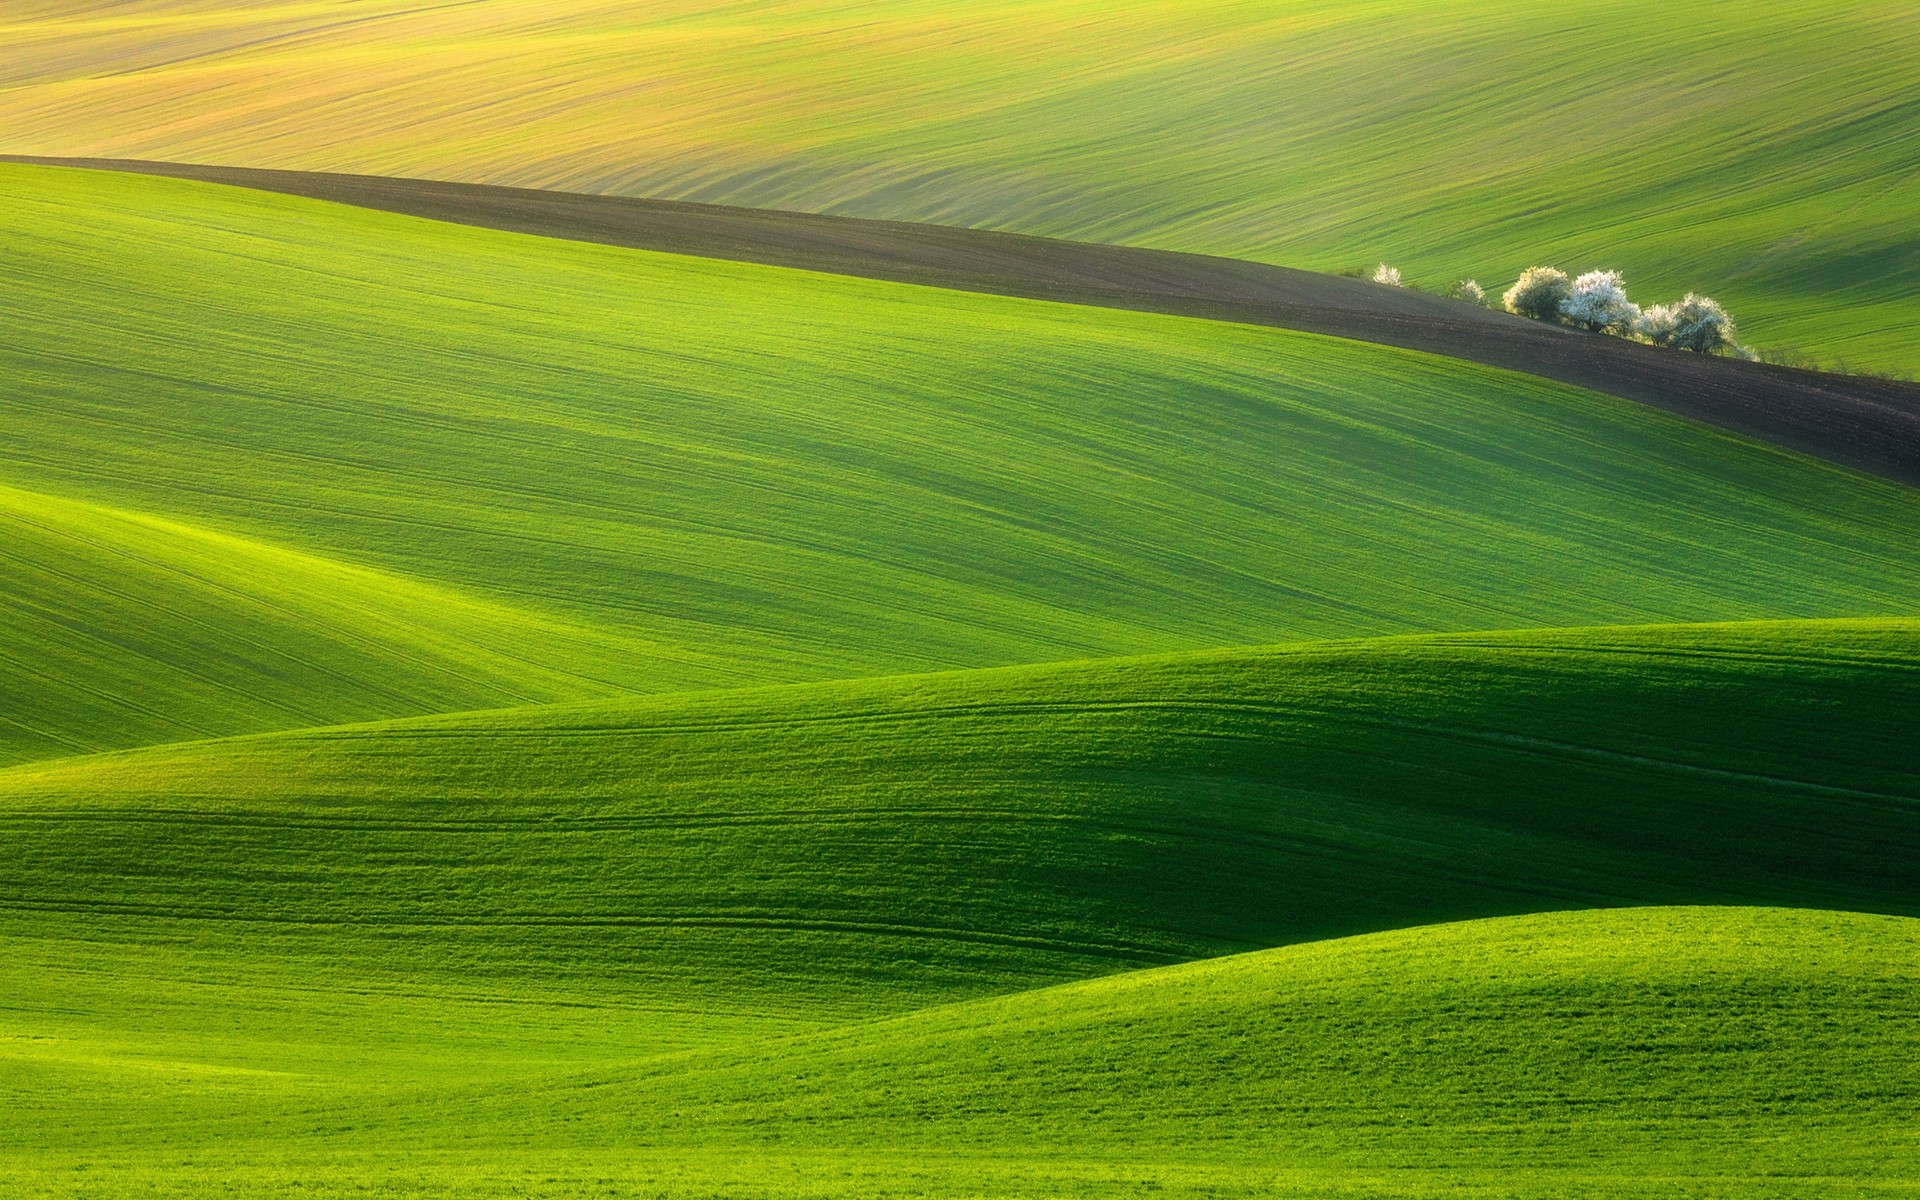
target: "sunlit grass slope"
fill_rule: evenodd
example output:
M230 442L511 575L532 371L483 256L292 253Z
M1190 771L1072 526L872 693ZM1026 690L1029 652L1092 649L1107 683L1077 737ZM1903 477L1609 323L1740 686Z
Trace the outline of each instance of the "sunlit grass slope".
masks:
M400 577L157 519L0 486L0 763L222 734L611 694L621 690L598 681L601 659L622 649L619 639Z
M954 1155L926 1172L937 1191L964 1191L967 1154L1031 1160L1068 1175L1077 1158L1152 1175L1215 1162L1242 1167L1231 1190L1284 1195L1291 1177L1351 1172L1339 1194L1428 1194L1631 1195L1685 1195L1843 1194L1879 1185L1910 1195L1920 1184L1910 1149L1920 1102L1920 920L1801 910L1660 908L1513 918L1406 930L1219 959L945 1009L775 1047L753 1047L636 1072L604 1072L548 1094L518 1092L493 1112L598 1118L609 1143L686 1146L719 1159L729 1142L777 1153L799 1145L860 1146L884 1156Z
M1589 393L1437 358L1280 331L970 295L498 234L235 189L92 172L0 167L0 268L10 308L0 328L0 484L233 536L607 634L609 650L521 647L553 672L648 692L1420 630L1912 613L1920 606L1920 495ZM184 729L236 733L260 725L194 709L184 697L173 716ZM0 628L10 658L30 662L45 638L12 623ZM78 717L46 735L100 745L111 730ZM42 724L69 710L53 693L18 700ZM140 681L122 658L95 677ZM325 719L371 715L357 700ZM158 675L143 702L170 694Z
M408 1088L332 1074L250 1074L71 1034L66 1014L7 1013L16 1035L2 1086L37 1119L0 1127L0 1177L41 1196L632 1196L657 1197L1178 1196L1601 1198L1888 1197L1920 1191L1910 1144L1920 1100L1920 922L1900 917L1757 908L1649 908L1526 916L1402 930L1155 969L803 1035L562 1073L497 1066L460 1086L425 1072ZM503 1005L503 1025L527 1019Z
M1089 239L1127 241L1334 269L1389 260L1423 281L1508 280L1534 261L1620 269L1649 301L1697 287L1728 301L1756 341L1886 366L1920 368L1920 305L1908 283L1920 269L1920 204L1908 183L1918 169L1920 25L1911 4L1641 0L1549 7L1521 0L1320 0L1304 4L1051 0L955 5L924 0L632 4L626 0L521 0L425 5L359 0L173 4L141 0L133 4L13 4L0 40L0 152L117 155L470 179L1010 228Z
M319 1025L368 1062L419 1054L446 1038L487 1046L490 1055L568 1058L554 1038L521 1047L523 1014L577 1004L575 1056L631 1055L756 1026L843 1020L1179 960L1442 920L1587 906L1656 903L1788 904L1920 915L1920 777L1910 738L1920 699L1920 625L1913 622L1803 622L1408 638L949 674L553 707L256 737L20 766L0 774L0 890L12 997L42 996L60 1026L119 1021L116 979L153 977L203 998L169 1002L170 1035L211 1063L271 1068L275 1037L310 1040ZM432 1012L437 996L456 1009L495 996L522 1015L494 1030L389 1016L392 1008ZM225 1026L254 1008L277 1014L229 1046Z

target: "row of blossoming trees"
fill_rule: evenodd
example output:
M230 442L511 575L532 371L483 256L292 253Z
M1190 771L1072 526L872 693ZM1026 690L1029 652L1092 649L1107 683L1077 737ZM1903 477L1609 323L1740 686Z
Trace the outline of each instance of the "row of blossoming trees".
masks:
M1532 267L1501 297L1505 310L1537 320L1566 323L1593 332L1642 339L1655 345L1705 353L1728 353L1751 358L1753 354L1738 343L1734 323L1724 309L1711 298L1691 293L1674 303L1643 309L1628 298L1621 275L1613 271L1592 271L1573 279L1555 267ZM1465 279L1450 288L1449 295L1478 304L1486 303L1485 292L1475 280ZM1382 264L1373 276L1374 282L1401 286L1398 270Z
M1562 320L1588 331L1643 338L1653 344L1704 353L1741 352L1734 324L1724 309L1711 298L1689 293L1679 302L1642 309L1628 298L1619 272L1593 271L1570 280L1565 272L1547 266L1529 268L1502 298L1507 311L1540 320Z

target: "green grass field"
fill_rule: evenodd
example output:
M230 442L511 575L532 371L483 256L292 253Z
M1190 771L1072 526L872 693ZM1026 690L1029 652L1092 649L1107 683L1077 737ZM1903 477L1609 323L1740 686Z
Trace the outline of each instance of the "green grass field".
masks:
M10 320L0 330L0 482L43 548L0 585L20 619L0 627L0 657L24 664L4 757L543 700L1424 630L1912 613L1920 603L1920 496L1611 399L1447 360L1280 331L985 297L524 238L204 185L45 168L0 167ZM87 641L72 637L73 609L100 613ZM165 714L147 704L164 675Z
M1920 681L1920 623L1816 622L1390 639L573 705L212 742L27 765L0 774L12 1053L18 1089L59 1119L114 1130L91 1143L14 1133L11 1149L38 1172L87 1161L141 1187L169 1152L190 1154L170 1188L261 1187L244 1166L269 1143L345 1190L432 1152L541 1195L519 1137L538 1128L543 1150L661 1147L682 1164L758 1163L738 1187L776 1186L783 1150L840 1151L855 1172L912 1144L961 1159L920 1173L928 1195L977 1187L969 1146L1040 1161L1068 1148L1104 1164L1214 1165L1246 1185L1279 1135L1299 1164L1359 1174L1388 1162L1431 1170L1474 1138L1543 1177L1674 1167L1752 1177L1740 1147L1798 1133L1772 1155L1800 1172L1859 1173L1920 1104L1904 1010L1895 1036L1867 1031L1920 983L1911 919L1684 909L1432 927L1440 921L1596 905L1766 903L1920 916L1910 865L1920 848L1920 788L1909 737ZM1567 1105L1598 1112L1558 1146L1537 1126ZM345 1168L314 1165L341 1121L357 1132ZM1629 1032L1684 1051L1672 1059L1618 1044ZM1594 1144L1612 1122L1633 1123L1624 1144ZM664 1195L710 1186L662 1179Z
M1488 920L1316 943L1127 974L802 1034L621 1061L604 1011L574 1016L610 1059L592 1070L554 1071L488 1061L448 1034L410 1062L276 1045L278 1070L209 1064L205 1040L174 1047L139 1028L218 1003L237 1023L219 1042L225 1058L260 1057L261 1024L288 1016L285 989L143 982L140 1002L116 1004L123 1044L74 1037L74 1017L39 1022L10 1063L9 1090L31 1091L34 1122L6 1133L10 1179L44 1196L776 1196L1165 1195L1750 1197L1901 1196L1915 1192L1909 1147L1920 1101L1914 1078L1920 923L1909 918L1751 908L1646 908ZM496 1000L503 1012L377 996L358 1005L403 1022L418 1049L442 1019L458 1030L555 1034L561 1019ZM323 1012L289 1031L305 1043L337 1029ZM466 1078L447 1079L446 1055L460 1055Z
M469 979L475 954L524 984L561 974L664 1007L678 994L747 1011L866 1012L1273 945L1450 920L1596 904L1754 902L1920 914L1908 864L1920 850L1920 767L1911 756L1909 716L1920 701L1920 622L1763 623L1394 638L596 702L216 741L18 766L0 776L12 854L0 886L61 926L77 915L179 923L299 914L301 923L348 926L330 939L376 955L399 937L422 974L449 960ZM85 862L65 858L76 826L88 828ZM271 926L250 938L250 955L275 942Z
M6 631L0 634L0 757L8 760L203 737L253 728L273 728L606 694L588 659L620 646L619 638L408 578L156 517L0 486L0 560L6 572L0 596Z
M1781 1198L1918 1196L1920 896L1920 497L1913 491L1581 390L1412 353L1260 328L980 296L520 237L175 180L0 166L0 663L0 1192L75 1200L129 1197L1167 1197Z
M0 152L124 156L466 179L975 225L1196 250L1333 270L1390 261L1431 287L1467 274L1501 287L1534 262L1621 270L1647 303L1702 289L1728 303L1755 343L1887 369L1920 370L1916 169L1920 28L1910 4L1640 0L1546 8L1523 0L1316 0L1308 3L1047 1L951 4L920 0L725 3L514 0L420 6L395 0L140 3L107 6L16 4L0 29Z

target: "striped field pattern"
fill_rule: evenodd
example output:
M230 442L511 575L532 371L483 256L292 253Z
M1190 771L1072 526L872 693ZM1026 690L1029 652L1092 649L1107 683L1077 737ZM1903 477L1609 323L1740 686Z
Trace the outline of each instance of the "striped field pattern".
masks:
M21 673L5 756L534 701L1421 630L1911 613L1920 601L1920 496L1619 401L1448 360L1280 331L995 298L518 237L198 184L44 168L2 167L9 320L0 329L0 485L41 569L0 580L20 618L0 627L8 660L62 666ZM126 657L130 636L142 660L171 675L166 718L135 714L152 689ZM68 614L91 609L122 632L75 641ZM236 664L217 680L186 680L213 658ZM156 614L108 615L166 595Z
M1920 808L1908 719L1920 694L1920 625L1910 621L1695 626L1386 639L571 705L220 741L22 766L0 773L0 827L12 848L0 878L16 1082L52 1130L86 1122L129 1179L169 1194L259 1186L257 1155L313 1156L341 1121L357 1130L320 1194L396 1170L421 1149L494 1164L496 1194L568 1195L521 1142L533 1127L544 1149L668 1144L701 1175L751 1148L761 1164L745 1186L783 1196L780 1139L844 1151L841 1173L911 1142L955 1151L984 1139L1015 1159L1066 1138L1105 1172L1192 1157L1246 1185L1277 1120L1302 1167L1341 1173L1433 1167L1492 1116L1511 1124L1483 1168L1515 1156L1548 1181L1597 1158L1619 1193L1678 1165L1731 1173L1729 1196L1788 1154L1802 1171L1854 1173L1916 1107L1910 1045ZM1858 909L1899 918L1662 908L1597 920L1473 921L1428 939L1435 922L1585 907L1682 902ZM1701 1058L1605 1064L1651 1004L1673 1010L1655 1035ZM6 1136L18 1178L50 1179L74 1142L16 1126ZM1530 1126L1559 1087L1607 1116L1544 1148ZM163 1171L171 1123L202 1148L196 1173ZM964 1194L981 1179L972 1164L923 1180L926 1194ZM1409 1041L1453 1047L1353 1075L1338 1063L1390 1063ZM1775 939L1806 931L1829 948L1797 962ZM1359 955L1356 979L1290 962ZM1150 968L1227 954L1201 977ZM1782 1143L1762 1162L1734 1161L1754 1139ZM1558 984L1506 956L1550 957ZM901 1126L885 1098L906 1093L916 1118ZM1106 975L1090 990L1026 991ZM1603 1149L1612 1121L1642 1132ZM1324 1115L1300 1124L1303 1086ZM1307 942L1294 957L1243 951ZM1739 1008L1738 1035L1708 1006ZM1709 1047L1746 1042L1732 1065Z
M1544 6L1524 0L1187 0L993 0L956 4L923 0L460 0L145 0L104 6L63 0L14 0L0 21L0 153L136 157L462 179L995 227L1218 253L1330 270L1392 262L1429 287L1469 275L1502 287L1533 262L1621 270L1645 303L1701 289L1729 303L1753 343L1884 368L1919 370L1920 203L1909 181L1920 167L1920 14L1905 2L1642 0Z
M1720 1200L1920 1197L1911 1133L1920 1117L1920 493L1628 402L1452 359L1268 328L972 294L499 233L207 184L40 166L0 174L0 1193L68 1200L581 1200L971 1200L1288 1197L1292 1200ZM231 56L319 52L359 26L299 31L339 10L192 3L89 18L129 81ZM39 63L59 61L73 12L35 0ZM534 8L476 3L394 19L473 23ZM697 43L717 18L690 9L676 27ZM67 87L108 86L76 56Z

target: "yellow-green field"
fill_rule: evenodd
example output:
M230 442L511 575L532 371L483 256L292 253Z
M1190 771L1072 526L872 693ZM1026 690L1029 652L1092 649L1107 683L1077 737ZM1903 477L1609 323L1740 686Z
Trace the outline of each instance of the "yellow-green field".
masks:
M1416 0L942 3L924 0L695 3L688 0L482 0L424 5L400 0L142 0L109 6L25 0L0 13L0 153L126 156L478 180L976 225L1213 252L1333 270L1388 260L1429 286L1465 275L1500 283L1536 261L1622 269L1643 301L1704 289L1730 304L1751 342L1879 368L1920 369L1920 202L1910 182L1920 167L1920 17L1911 4L1654 0L1544 6L1522 0Z

